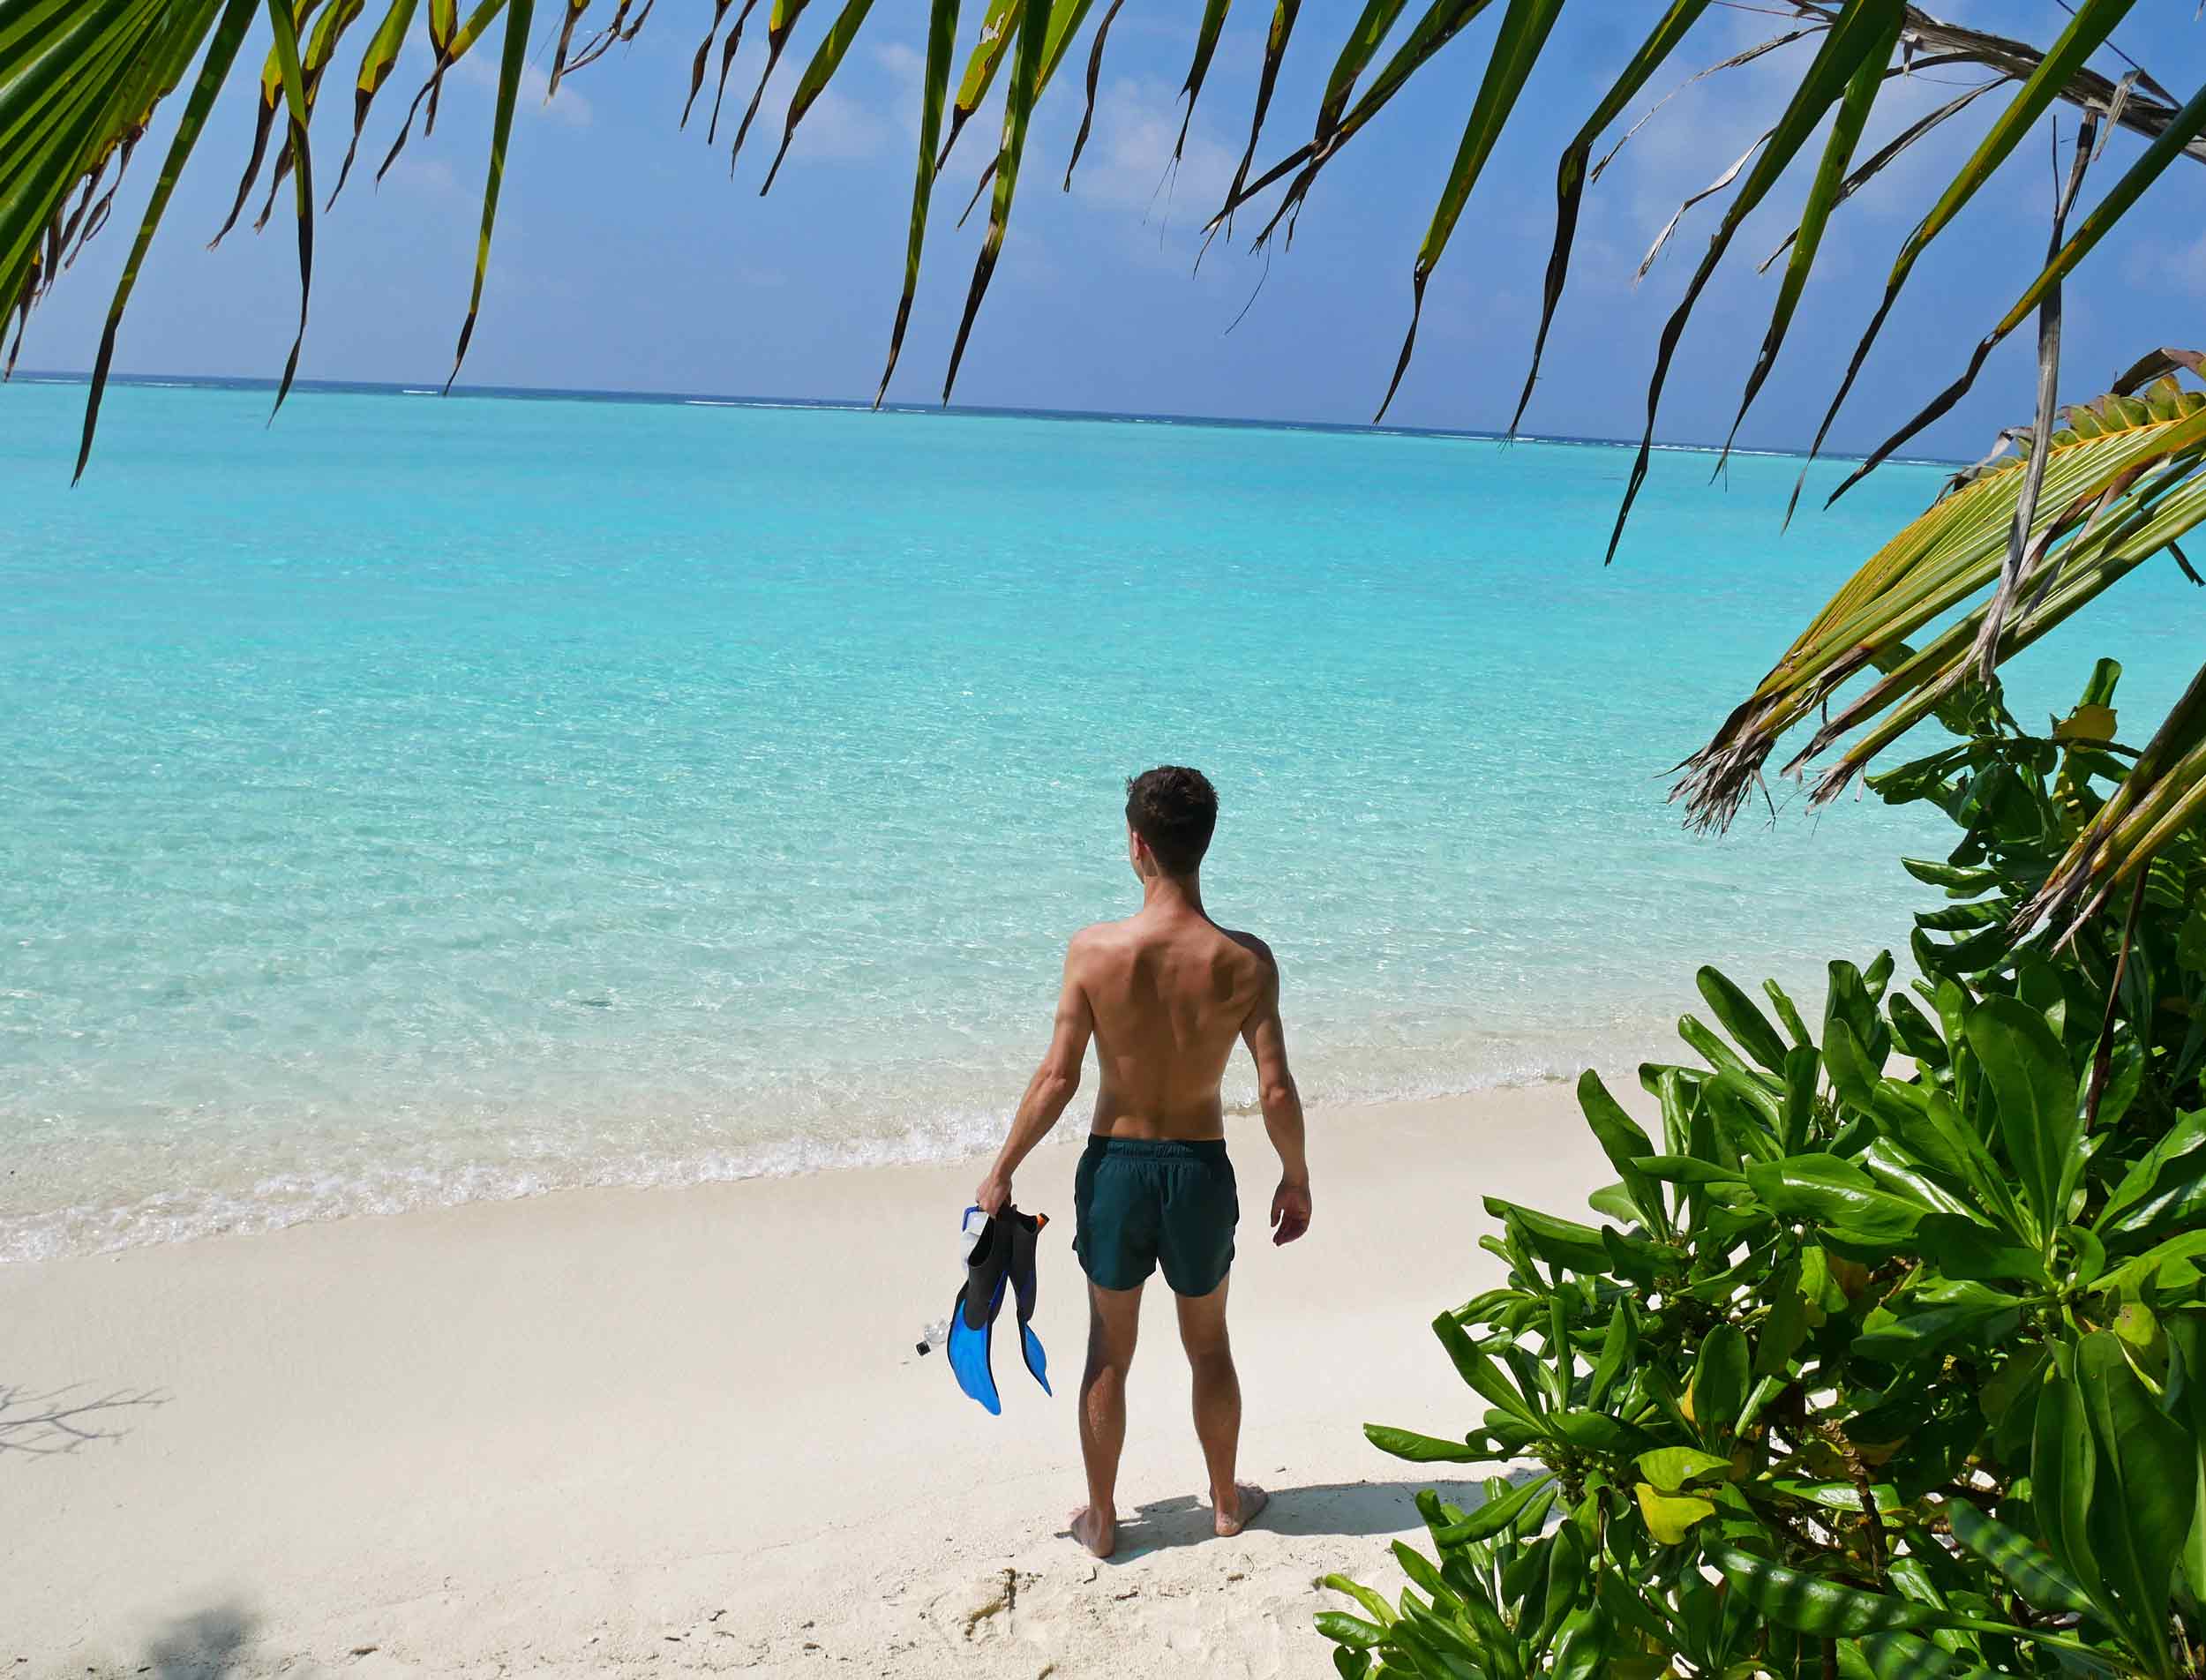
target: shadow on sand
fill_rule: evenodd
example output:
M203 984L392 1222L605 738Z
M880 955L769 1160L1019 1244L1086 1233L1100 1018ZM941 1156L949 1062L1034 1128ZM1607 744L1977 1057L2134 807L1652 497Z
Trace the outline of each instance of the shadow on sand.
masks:
M1291 1536L1369 1537L1423 1531L1423 1523L1414 1505L1414 1495L1422 1489L1434 1488L1443 1500L1468 1511L1484 1503L1483 1481L1365 1481L1269 1488L1271 1501L1251 1528ZM1215 1538L1212 1513L1207 1500L1185 1494L1145 1504L1120 1518L1115 1563L1157 1550Z
M256 1617L240 1604L231 1601L209 1608L170 1622L148 1645L139 1674L154 1676L154 1680L223 1680L244 1669L256 1630Z
M155 1391L117 1390L98 1394L81 1383L43 1392L33 1392L24 1385L0 1383L0 1459L17 1454L33 1458L72 1453L91 1442L117 1439L129 1433L128 1421L140 1409L165 1405L169 1397Z

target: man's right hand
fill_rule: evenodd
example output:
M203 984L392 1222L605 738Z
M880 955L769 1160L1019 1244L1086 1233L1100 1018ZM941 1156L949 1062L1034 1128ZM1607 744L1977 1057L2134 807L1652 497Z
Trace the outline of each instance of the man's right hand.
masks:
M1282 1180L1275 1194L1271 1211L1271 1221L1275 1246L1289 1243L1302 1237L1309 1228L1312 1209L1310 1191L1307 1183Z
M975 1190L974 1202L991 1219L1000 1214L1009 1204L1011 1196L1010 1176L993 1168Z

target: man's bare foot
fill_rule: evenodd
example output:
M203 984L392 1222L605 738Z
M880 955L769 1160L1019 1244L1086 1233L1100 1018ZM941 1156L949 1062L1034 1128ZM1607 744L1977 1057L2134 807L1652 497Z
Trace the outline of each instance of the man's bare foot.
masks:
M1100 1515L1092 1507L1082 1507L1074 1512L1069 1521L1071 1534L1098 1559L1108 1559L1115 1549L1115 1515Z
M1230 1512L1225 1504L1215 1504L1215 1533L1223 1538L1237 1535L1260 1513L1268 1503L1269 1496L1264 1489L1252 1484L1236 1484L1234 1505Z

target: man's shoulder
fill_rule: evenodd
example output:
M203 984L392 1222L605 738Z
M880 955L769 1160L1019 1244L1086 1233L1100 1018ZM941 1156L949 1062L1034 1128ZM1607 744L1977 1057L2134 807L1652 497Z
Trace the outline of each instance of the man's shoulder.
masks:
M1263 970L1269 972L1277 972L1277 960L1268 943L1254 933L1221 927L1219 931L1228 940L1253 956Z
M1088 925L1073 934L1068 942L1068 961L1093 960L1124 944L1128 936L1126 922L1107 920Z

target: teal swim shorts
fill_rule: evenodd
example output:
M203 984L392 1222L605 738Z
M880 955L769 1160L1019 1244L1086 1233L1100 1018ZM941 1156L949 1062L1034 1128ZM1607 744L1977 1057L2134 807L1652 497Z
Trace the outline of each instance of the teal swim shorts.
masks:
M1076 1251L1089 1279L1099 1287L1122 1291L1140 1286L1159 1263L1167 1286L1178 1295L1206 1296L1221 1285L1233 1262L1239 1207L1234 1176L1223 1140L1173 1141L1091 1137L1076 1174Z

